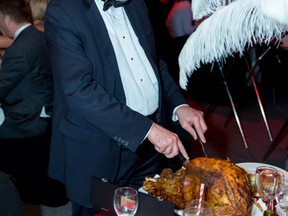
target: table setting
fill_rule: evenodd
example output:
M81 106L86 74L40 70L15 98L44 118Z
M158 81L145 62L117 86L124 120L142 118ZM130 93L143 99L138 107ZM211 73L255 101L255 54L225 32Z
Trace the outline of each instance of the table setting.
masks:
M193 159L185 163L180 169L175 172L164 169L162 173L152 177L146 177L141 188L137 190L127 187L121 187L97 178L92 178L92 198L95 209L101 209L100 213L94 215L126 215L130 216L137 215L144 216L148 215L210 216L226 215L232 216L239 215L263 216L267 209L272 209L275 216L287 216L288 186L288 171L272 165L253 162L246 162L234 164L227 160L223 160L203 157ZM230 204L226 200L233 200ZM120 191L124 192L122 195L118 193ZM99 196L99 194L105 194L105 196ZM198 174L200 169L201 175Z
M252 212L252 216L262 216L264 211L268 208L272 208L276 215L283 216L287 216L286 212L288 208L287 200L285 206L280 207L279 202L280 204L282 199L288 199L288 172L281 168L268 164L252 162L245 162L236 164L241 167L247 171L248 175L250 174L255 175L255 178L262 172L263 178L260 179L264 178L266 186L268 186L271 188L266 189L260 186L260 190L261 190L267 193L271 192L270 203L265 203L259 194L256 187L255 190L256 196L257 201L262 208L259 208L255 205ZM255 182L255 186L258 184ZM266 196L263 193L262 196ZM257 182L260 184L260 181Z

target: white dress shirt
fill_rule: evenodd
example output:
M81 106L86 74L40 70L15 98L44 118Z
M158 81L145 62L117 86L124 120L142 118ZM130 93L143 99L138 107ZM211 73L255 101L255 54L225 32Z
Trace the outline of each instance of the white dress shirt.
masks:
M16 31L13 38L15 40L22 31L32 25L31 23L28 23L22 26L18 29Z
M146 116L154 113L157 108L159 103L158 82L152 67L143 49L140 44L127 16L123 7L114 8L112 5L107 11L103 12L103 1L99 0L94 0L106 25L114 50L116 57L125 94L126 98L126 105L132 109Z

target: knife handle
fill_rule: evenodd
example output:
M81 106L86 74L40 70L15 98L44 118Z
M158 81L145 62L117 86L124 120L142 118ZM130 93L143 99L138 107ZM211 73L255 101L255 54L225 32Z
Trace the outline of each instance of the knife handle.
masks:
M179 154L176 156L181 163L183 164L189 161L189 159L186 159L180 151Z

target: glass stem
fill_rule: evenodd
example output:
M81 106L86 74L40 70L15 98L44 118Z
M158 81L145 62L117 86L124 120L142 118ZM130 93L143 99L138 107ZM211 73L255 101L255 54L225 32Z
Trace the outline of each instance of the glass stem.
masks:
M273 199L269 199L269 203L267 207L268 210L270 210L274 211L274 200Z

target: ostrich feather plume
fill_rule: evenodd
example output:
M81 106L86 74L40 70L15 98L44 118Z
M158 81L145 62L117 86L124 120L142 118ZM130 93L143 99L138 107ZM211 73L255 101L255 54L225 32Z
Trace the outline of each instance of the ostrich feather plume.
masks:
M235 0L192 0L191 9L193 14L193 18L194 20L198 20L202 19L202 18L210 15L216 11L217 9L221 8L227 4L228 4L234 1Z
M273 2L272 4L272 0L262 0L262 2L260 5L261 9L265 15L266 16L278 22L282 25L286 26L286 31L288 27L288 1L286 0L273 0Z
M186 89L188 78L192 75L193 71L199 68L201 64L205 64L223 60L229 56L233 56L236 52L242 55L244 50L248 47L250 47L257 43L263 43L268 45L273 41L279 42L284 32L288 30L288 0L237 0L218 10L200 24L195 32L191 34L183 47L179 56L180 78L180 84L181 88Z

